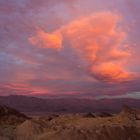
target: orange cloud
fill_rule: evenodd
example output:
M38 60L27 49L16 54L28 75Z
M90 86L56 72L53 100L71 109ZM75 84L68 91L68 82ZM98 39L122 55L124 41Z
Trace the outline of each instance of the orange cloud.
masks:
M86 60L89 65L89 68L87 68L92 75L98 80L106 81L111 82L115 82L126 81L132 79L132 74L126 71L125 64L127 60L127 59L131 54L131 52L126 49L125 46L124 42L125 40L126 34L123 29L118 26L119 23L121 18L117 15L109 12L101 12L103 13L99 13L84 17L82 17L56 30L51 34L46 33L42 31L40 31L36 37L31 37L31 42L35 45L37 41L41 46L49 46L49 48L61 48L62 43L62 38L67 38L67 40L69 40L70 45L76 50L78 54L80 54L81 58Z
M34 36L30 38L29 39L30 42L34 45L36 45L43 48L50 48L57 49L61 48L62 44L62 39L61 34L57 33L59 32L47 33L40 29L38 29L36 36Z
M96 77L96 79L111 83L117 82L121 82L131 80L133 79L133 75L130 73L126 71L119 65L114 64L110 62L105 62L107 63L104 63L94 66L93 67L91 70L94 77Z

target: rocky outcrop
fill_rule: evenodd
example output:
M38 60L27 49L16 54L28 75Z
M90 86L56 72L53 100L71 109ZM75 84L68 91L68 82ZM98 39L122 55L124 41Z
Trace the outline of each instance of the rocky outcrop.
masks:
M82 117L87 118L95 118L95 115L92 113L90 112L86 114Z
M25 115L22 113L21 113L18 111L12 108L8 107L4 105L0 105L0 124L16 124L21 123L28 119L31 119Z
M118 117L120 121L124 121L129 123L133 122L131 123L135 123L135 121L140 120L140 111L138 109L134 109L129 107L126 105L124 105L122 111L116 116Z
M103 112L97 115L100 117L112 117L112 114L105 112Z

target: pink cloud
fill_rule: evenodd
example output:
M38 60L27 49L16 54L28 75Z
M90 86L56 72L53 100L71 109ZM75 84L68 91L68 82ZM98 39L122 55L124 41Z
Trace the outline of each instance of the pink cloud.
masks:
M47 33L40 29L38 29L37 32L36 36L29 38L29 41L34 45L36 45L43 48L50 48L57 49L61 48L62 44L62 38L60 33L59 32Z
M125 67L125 63L126 63L129 56L131 56L131 52L125 47L125 40L126 34L124 30L117 25L121 22L121 17L115 14L108 12L102 12L100 13L93 14L91 15L86 17L82 17L71 22L60 28L56 30L51 33L46 33L45 31L41 30L37 31L37 35L34 36L29 39L31 43L38 46L38 47L42 47L56 49L61 48L63 43L62 41L65 37L66 38L68 39L71 45L71 47L75 49L80 56L86 60L89 65L88 69L91 74L98 80L101 80L111 82L117 82L126 81L132 79L133 79L132 73L127 71Z

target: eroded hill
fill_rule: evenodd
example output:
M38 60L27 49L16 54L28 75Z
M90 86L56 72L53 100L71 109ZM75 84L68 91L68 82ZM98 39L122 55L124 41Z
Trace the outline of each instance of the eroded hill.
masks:
M121 112L119 114L113 115L107 113L99 114L94 114L90 113L86 114L76 114L56 115L52 115L41 117L36 117L31 119L27 119L27 118L22 122L19 123L13 126L14 125L5 125L5 132L4 129L0 131L0 135L2 140L79 140L132 140L139 140L140 138L140 111L135 109L130 108L126 106L125 106Z

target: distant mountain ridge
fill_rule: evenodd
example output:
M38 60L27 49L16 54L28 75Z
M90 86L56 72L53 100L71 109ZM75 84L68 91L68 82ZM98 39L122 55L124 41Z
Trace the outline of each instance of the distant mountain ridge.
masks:
M71 99L67 98L55 99L43 99L34 97L24 96L13 95L9 96L0 96L0 104L9 106L18 110L22 112L63 112L67 113L86 112L101 112L105 111L112 112L118 112L121 110L122 106L126 104L126 105L137 108L140 108L140 99L128 99L130 98L123 99L125 98L119 99L102 99L98 100L92 99Z

